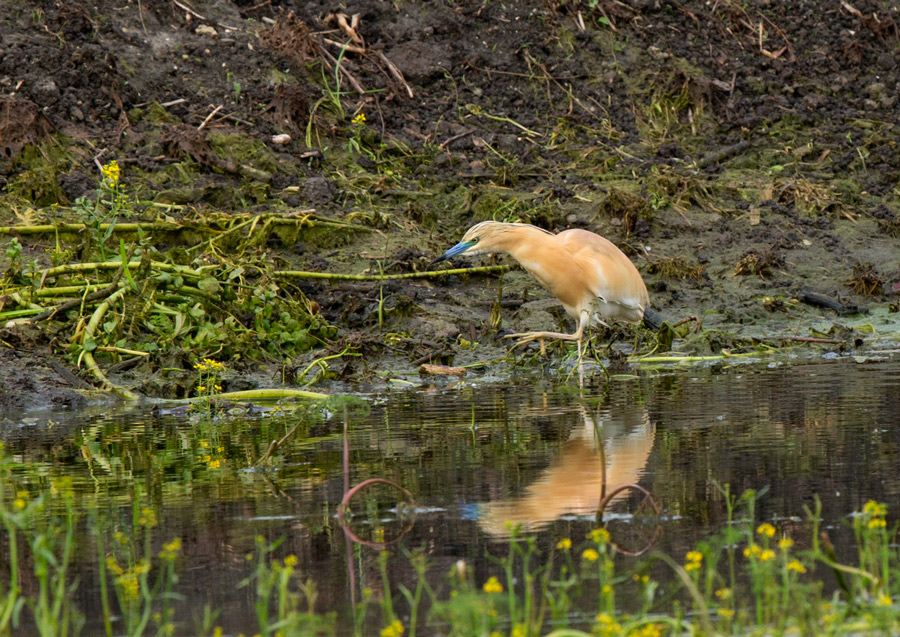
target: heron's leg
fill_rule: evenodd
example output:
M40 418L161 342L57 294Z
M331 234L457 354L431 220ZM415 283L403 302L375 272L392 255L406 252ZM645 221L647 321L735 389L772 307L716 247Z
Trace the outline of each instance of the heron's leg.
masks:
M503 337L504 339L515 338L516 342L513 347L518 347L539 339L553 339L562 340L577 341L581 338L579 333L571 334L552 332L544 332L529 332L510 334Z
M582 311L579 322L579 326L577 332L576 332L579 336L577 343L578 356L576 366L577 364L579 379L579 386L584 387L583 360L583 345L581 337L590 323L590 314L586 311Z
M543 346L543 339L553 339L575 341L578 343L579 365L582 357L581 340L584 332L590 322L590 316L587 311L582 312L578 328L573 334L569 334L557 332L548 332L540 331L519 333L506 335L502 338L515 338L517 342L513 345L513 349L526 344L540 338Z
M579 387L584 388L583 359L583 355L582 342L580 338L577 342L578 357L576 365L577 365L579 381Z

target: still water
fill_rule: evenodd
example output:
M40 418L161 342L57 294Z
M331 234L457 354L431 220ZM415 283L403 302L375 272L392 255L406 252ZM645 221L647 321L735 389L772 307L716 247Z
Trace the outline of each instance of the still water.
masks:
M625 552L652 548L678 559L725 523L725 505L717 485L730 484L732 492L768 489L757 506L757 521L769 520L801 545L809 540L803 509L821 498L825 523L839 539L846 516L872 498L888 504L890 526L900 507L900 361L854 362L666 370L579 389L531 376L502 386L470 384L390 392L326 411L315 405L290 414L262 413L207 419L153 415L145 406L124 412L6 418L1 435L20 484L36 493L63 475L73 480L78 519L74 603L87 616L86 635L101 631L95 528L131 528L135 500L155 513L154 551L176 536L182 540L175 618L188 635L205 606L221 611L216 621L229 634L257 632L250 588L238 586L251 572L255 538L282 542L274 555L297 555L299 568L318 584L317 611L337 610L339 633L352 631L352 604L363 588L382 590L378 561L380 543L387 545L387 573L392 585L414 586L415 574L402 548L420 549L428 556L430 582L440 591L450 570L462 559L478 584L501 570L487 555L505 556L511 527L536 535L538 546L548 551L562 538L582 539L596 524L597 503L620 484L636 484L652 494L662 511L657 515L636 487L621 492L606 509L604 519ZM372 486L353 498L349 533L345 533L336 514L346 489L370 478L385 478L409 491L411 499L384 483ZM259 466L269 446L296 427L296 431ZM375 607L368 629L378 633L379 616ZM34 586L25 563L23 589ZM623 552L616 560L636 560Z

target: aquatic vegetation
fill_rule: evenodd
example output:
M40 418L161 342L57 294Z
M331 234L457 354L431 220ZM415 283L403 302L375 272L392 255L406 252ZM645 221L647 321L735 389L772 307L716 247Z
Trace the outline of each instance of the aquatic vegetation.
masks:
M647 635L798 632L811 634L898 630L895 598L900 582L900 556L896 549L897 526L890 524L886 505L872 500L848 516L844 535L854 546L834 547L828 533L820 529L821 510L818 504L806 511L805 525L797 518L756 521L757 492L734 496L726 484L720 488L727 518L718 531L681 554L671 556L650 548L638 557L621 554L614 530L596 526L583 537L564 536L544 548L538 537L511 527L507 546L489 549L487 567L477 571L462 558L443 573L426 551L397 544L366 555L371 549L355 544L353 564L373 566L354 586L353 632L357 635L413 636L438 627L448 635ZM103 626L106 634L173 634L191 619L179 590L179 575L185 568L182 539L166 531L152 500L139 488L131 486L130 505L111 515L81 514L70 480L60 479L31 483L6 456L0 459L0 517L8 550L0 579L0 634L11 634L22 627L35 626L41 634L79 634L85 624L84 610L77 607L75 591L84 585L74 573L75 529L83 523L90 529L95 545L78 559L91 561L99 575ZM247 590L259 634L334 634L338 625L334 609L324 606L300 558L282 549L282 542L257 537L245 559L247 574L239 586ZM195 634L214 635L230 632L210 607L194 617ZM211 422L198 425L196 450L224 447ZM207 382L222 370L211 359L197 364ZM392 579L391 562L406 562L409 578L401 582ZM202 458L193 457L197 464L212 467Z
M207 417L213 414L213 397L222 392L221 375L225 368L224 364L209 358L204 358L202 362L195 363L193 367L197 372L197 382L195 388L197 400L189 405L193 412Z

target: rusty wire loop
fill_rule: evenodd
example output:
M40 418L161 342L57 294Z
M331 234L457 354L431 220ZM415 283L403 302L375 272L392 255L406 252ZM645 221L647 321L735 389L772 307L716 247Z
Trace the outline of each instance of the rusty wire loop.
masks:
M616 496L625 491L633 489L639 491L644 494L644 498L636 508L636 513L640 513L648 502L658 518L662 513L662 506L658 499L647 489L637 484L629 483L617 486L609 492L602 496L597 508L596 519L599 524L603 525L603 514L605 509ZM626 549L616 542L611 537L610 542L614 549L621 554L631 556L638 556L646 552L655 545L662 533L662 521L657 521L656 527L644 546L636 550Z

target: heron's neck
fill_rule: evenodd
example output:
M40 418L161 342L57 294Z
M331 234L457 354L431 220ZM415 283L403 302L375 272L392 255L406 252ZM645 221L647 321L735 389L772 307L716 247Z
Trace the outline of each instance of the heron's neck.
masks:
M497 237L497 249L505 252L521 263L530 260L535 253L555 239L554 235L534 226L524 224L511 227L501 235Z

